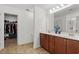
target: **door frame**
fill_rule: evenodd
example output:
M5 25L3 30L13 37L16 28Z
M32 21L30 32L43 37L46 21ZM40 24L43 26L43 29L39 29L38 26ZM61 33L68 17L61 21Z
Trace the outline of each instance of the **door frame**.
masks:
M16 45L18 45L18 15L17 14L9 13L4 12L3 17L5 17L5 14L14 15L15 15L17 20L16 19L17 23L17 36L16 41ZM5 47L5 36L4 38L4 49ZM5 21L5 18L4 19Z

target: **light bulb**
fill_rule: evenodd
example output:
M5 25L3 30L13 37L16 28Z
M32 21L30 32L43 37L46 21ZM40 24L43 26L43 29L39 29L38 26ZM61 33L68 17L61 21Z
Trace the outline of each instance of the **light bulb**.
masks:
M60 8L58 5L56 8Z
M64 5L65 4L61 4L62 8Z
M55 8L52 9L55 10Z
M52 11L54 10L50 9L50 14L54 12Z

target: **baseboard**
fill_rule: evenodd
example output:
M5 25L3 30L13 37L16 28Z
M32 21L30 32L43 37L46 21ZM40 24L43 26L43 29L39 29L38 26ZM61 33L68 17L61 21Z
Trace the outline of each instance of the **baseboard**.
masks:
M31 44L33 44L33 42L28 42L30 43L22 43L17 45L20 45Z

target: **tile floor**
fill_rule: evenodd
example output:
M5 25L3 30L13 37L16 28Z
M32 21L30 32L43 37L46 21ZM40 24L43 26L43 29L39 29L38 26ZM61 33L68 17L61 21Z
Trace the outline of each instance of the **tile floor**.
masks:
M32 43L20 45L17 46L16 43L15 39L11 40L12 39L7 39L5 42L5 48L0 51L0 54L49 54L47 51L42 48L33 49L33 44Z

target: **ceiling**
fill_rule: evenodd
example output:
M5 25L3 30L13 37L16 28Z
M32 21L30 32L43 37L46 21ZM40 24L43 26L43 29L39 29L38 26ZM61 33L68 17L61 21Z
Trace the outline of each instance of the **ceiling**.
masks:
M49 10L55 8L57 7L55 6L60 6L60 4L2 4L3 6L7 6L20 9L23 10L32 11L32 13L35 6L39 6L39 7L43 8L48 11ZM65 5L67 5L66 3Z
M46 10L48 10L57 6L61 4L2 4L2 5L11 7L21 9L25 10L30 9L32 11L34 7L34 6L38 6L45 9Z
M61 4L38 4L37 6L41 7L48 10L49 9L51 9Z
M7 6L19 9L24 10L30 9L32 11L34 7L34 5L32 4L2 4L3 6Z

